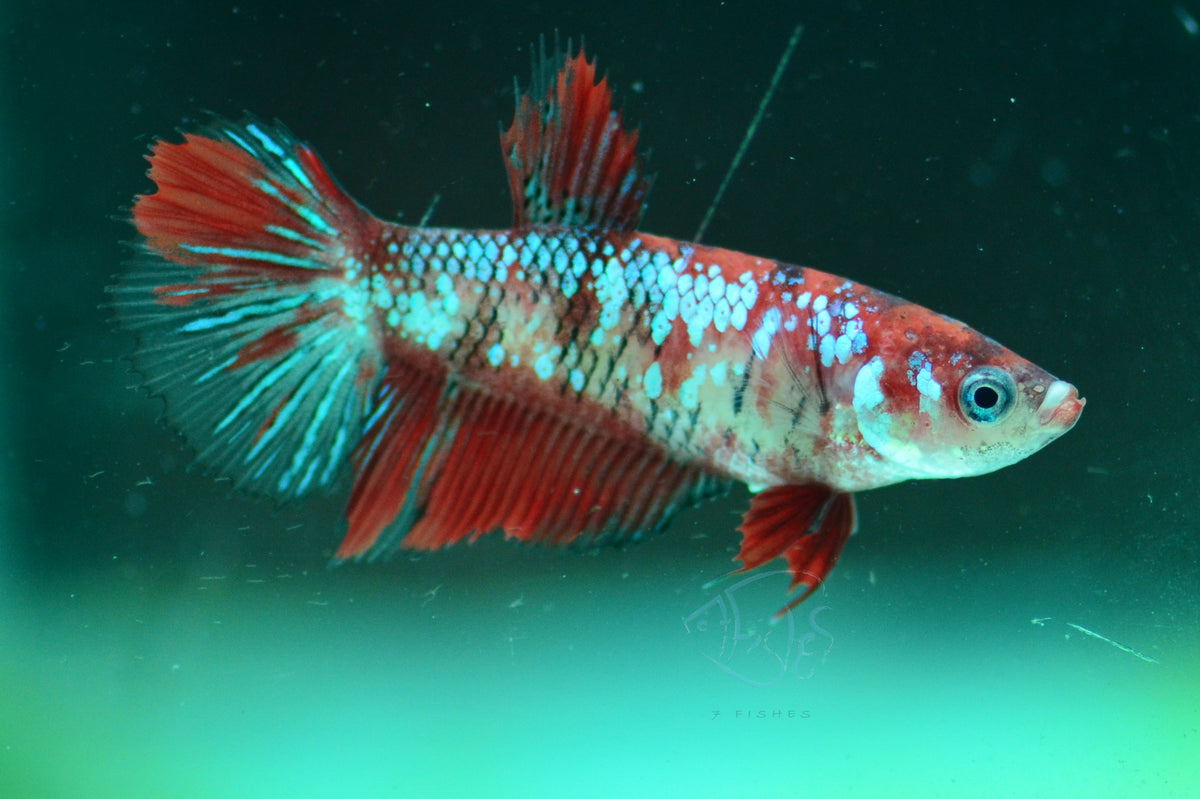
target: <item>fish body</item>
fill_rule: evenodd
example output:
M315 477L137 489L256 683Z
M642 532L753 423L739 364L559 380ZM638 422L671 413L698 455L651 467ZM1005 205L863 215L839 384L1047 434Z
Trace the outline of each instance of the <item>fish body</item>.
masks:
M743 481L755 492L741 526L743 570L785 556L802 600L826 578L856 524L852 493L909 479L979 475L1020 460L1071 428L1084 406L1075 389L962 323L858 283L817 270L636 230L650 182L606 83L581 53L556 59L557 77L520 98L512 127L500 136L514 201L513 226L493 231L407 226L379 220L342 192L313 150L279 126L219 121L180 144L158 142L149 158L157 192L139 197L132 212L145 252L115 291L122 317L143 335L139 364L205 462L244 487L286 499L337 485L347 467L354 477L339 558L382 555L400 548L434 549L496 530L518 539L548 543L636 538L663 525L677 510Z

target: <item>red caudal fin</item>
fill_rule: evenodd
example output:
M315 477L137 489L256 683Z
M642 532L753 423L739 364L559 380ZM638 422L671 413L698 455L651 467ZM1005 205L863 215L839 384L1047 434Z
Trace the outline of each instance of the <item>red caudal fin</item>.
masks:
M588 62L582 50L574 58L557 52L548 58L543 49L530 92L519 97L512 126L501 135L501 146L508 171L514 207L514 228L532 225L576 226L596 229L631 230L638 224L651 181L644 175L644 165L636 150L638 132L624 130L621 113L612 108L612 92L605 77L597 83L595 64ZM545 80L557 68L557 74L549 81Z
M743 535L742 547L736 558L744 564L740 571L749 571L781 556L787 559L792 579L790 590L794 591L801 585L808 586L804 592L785 606L777 615L782 615L812 594L831 573L846 542L857 526L853 495L834 491L824 485L785 485L768 488L755 495L739 529Z
M391 370L384 379L379 405L355 457L357 477L348 512L350 529L337 555L342 558L383 555L399 547L421 550L435 549L499 529L512 538L540 544L596 543L634 539L660 528L678 509L728 489L728 482L699 467L683 465L669 459L661 449L616 428L602 416L586 419L563 413L554 406L462 385L434 369L415 364L412 369Z
M381 363L377 337L365 312L364 290L356 288L356 244L370 238L378 223L339 188L316 154L281 128L252 121L237 125L217 120L202 135L186 134L182 143L157 142L151 150L149 176L158 190L137 198L132 218L145 243L129 272L112 290L119 315L141 338L135 362L151 390L167 398L167 417L198 448L200 460L243 487L287 499L333 483L360 438Z

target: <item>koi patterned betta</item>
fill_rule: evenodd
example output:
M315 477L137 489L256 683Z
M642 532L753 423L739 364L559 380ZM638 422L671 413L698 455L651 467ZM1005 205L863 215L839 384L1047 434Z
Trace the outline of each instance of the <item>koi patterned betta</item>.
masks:
M138 364L206 465L245 488L285 499L334 486L348 468L353 480L338 559L372 557L399 549L432 550L497 530L514 539L549 544L629 540L661 528L677 510L744 482L754 493L740 528L742 571L786 557L797 604L825 581L856 525L853 493L910 479L977 476L1019 461L1072 428L1084 407L1076 389L959 322L842 277L728 250L637 231L650 180L607 87L581 52L543 65L500 140L515 209L512 227L498 231L413 227L380 221L342 191L315 152L276 124L216 122L178 144L158 141L149 157L156 192L138 197L132 214L146 251L114 292L122 319L142 334Z

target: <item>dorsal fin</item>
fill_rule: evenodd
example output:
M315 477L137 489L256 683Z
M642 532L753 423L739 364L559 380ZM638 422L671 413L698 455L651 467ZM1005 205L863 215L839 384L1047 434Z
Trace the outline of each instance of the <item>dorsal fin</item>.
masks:
M644 161L636 152L638 132L624 129L621 113L612 107L612 93L605 77L597 83L594 62L589 62L581 48L574 58L557 52L548 60L543 50L530 92L518 98L513 124L500 137L513 199L515 228L537 225L575 226L605 230L633 230L639 222L651 181L644 173ZM551 74L555 61L562 62L553 81L539 80L540 75Z

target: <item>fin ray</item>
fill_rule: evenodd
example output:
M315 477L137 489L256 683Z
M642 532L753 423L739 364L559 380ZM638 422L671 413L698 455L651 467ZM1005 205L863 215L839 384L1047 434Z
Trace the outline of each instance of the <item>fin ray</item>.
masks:
M796 606L820 587L834 567L846 542L856 529L857 521L853 496L819 484L774 486L763 490L754 496L739 528L743 535L742 547L735 559L743 564L736 572L750 571L778 557L787 559L792 579L790 590L794 591L803 584L807 589L778 612L777 617Z
M660 448L613 426L599 413L586 419L550 406L455 383L443 374L423 388L410 385L402 390L413 397L411 413L388 415L370 429L356 457L357 478L348 513L351 528L337 555L342 558L379 555L398 548L422 550L437 549L496 530L521 541L550 545L630 540L658 529L680 508L728 489L729 482L698 466L675 463Z
M581 49L574 58L557 52L548 60L543 52L530 93L519 96L512 126L501 134L501 145L508 172L514 210L514 227L521 228L533 225L571 226L607 230L633 230L639 222L652 179L645 175L643 159L637 153L638 132L624 129L621 112L613 109L612 92L605 77L596 82L596 68ZM556 79L547 82L538 78L559 61Z
M118 315L141 336L135 364L146 376L147 388L167 399L169 420L196 446L200 461L243 488L286 499L334 484L362 431L380 362L376 334L353 305L354 291L347 279L356 240L376 222L338 187L317 156L280 126L269 127L252 120L239 125L215 119L205 134L186 134L182 143L157 142L151 150L149 175L158 190L137 198L132 217L145 243L131 270L112 291Z

